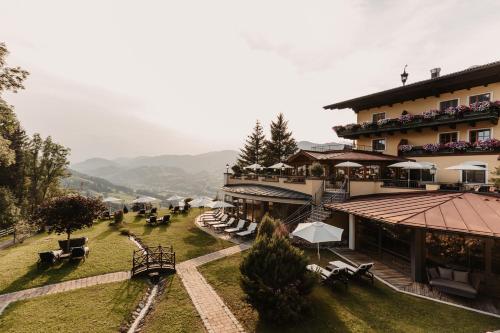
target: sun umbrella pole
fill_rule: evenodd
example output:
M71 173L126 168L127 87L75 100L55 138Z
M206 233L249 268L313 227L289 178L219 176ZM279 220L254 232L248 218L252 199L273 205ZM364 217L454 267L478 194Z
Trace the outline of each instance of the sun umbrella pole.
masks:
M318 262L320 261L320 252L319 241L317 244L317 248Z

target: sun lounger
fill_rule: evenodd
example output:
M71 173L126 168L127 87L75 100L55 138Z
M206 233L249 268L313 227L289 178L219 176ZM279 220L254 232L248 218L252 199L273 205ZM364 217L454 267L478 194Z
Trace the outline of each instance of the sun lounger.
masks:
M79 247L75 247L71 248L71 252L70 259L73 260L79 260L83 259L85 262L86 257L88 257L89 252L89 248L86 246L83 246Z
M227 233L234 233L242 231L247 221L242 219L241 218L238 222L237 226L234 228L228 228L224 229L224 232Z
M59 261L61 256L63 252L62 250L54 250L56 251L51 251L43 252L39 253L39 259L37 263L37 267L39 268L43 265L52 265Z
M248 226L247 230L240 232L236 233L237 236L242 237L247 237L252 235L256 232L257 224L258 223L252 223Z
M336 267L330 264L323 268L320 266L315 264L307 265L307 269L320 275L323 283L327 283L334 284L340 282L344 284L347 289L348 280L346 274L345 275L346 269L344 268Z
M218 215L222 215L222 210L218 209L216 210L214 210L206 212L200 215L200 216L202 219L205 218L214 217Z
M217 230L226 228L231 227L234 223L236 221L234 217L231 217L228 222L224 223L223 223L212 225L213 228Z
M364 277L368 278L371 282L373 285L374 281L374 276L372 272L370 272L370 270L373 266L375 264L371 263L365 263L358 266L357 267L353 266L341 261L333 261L328 263L339 268L345 268L350 278L360 278Z
M229 216L226 214L219 220L215 220L207 221L203 224L210 226L216 225L219 224L224 223L228 220Z
M217 214L216 214L212 216L205 216L201 218L203 222L204 221L212 221L217 220L221 218L225 215L227 215L228 214L223 214L222 212Z
M148 218L146 218L146 220L147 224L148 224L152 225L157 223L157 217L154 215L153 215Z
M159 223L164 224L168 224L170 221L170 215L164 215L163 217L159 219Z

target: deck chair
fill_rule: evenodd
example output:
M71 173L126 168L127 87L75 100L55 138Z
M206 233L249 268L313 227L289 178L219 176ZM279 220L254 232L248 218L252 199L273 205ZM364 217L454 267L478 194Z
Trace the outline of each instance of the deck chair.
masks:
M151 215L148 219L147 217L146 220L147 224L152 225L157 223L157 217L155 215Z
M215 210L208 211L200 215L201 218L206 218L213 217L223 212L222 211L221 209L217 209Z
M348 279L346 274L346 269L344 268L335 267L329 264L324 269L320 266L315 264L307 265L307 269L312 272L318 273L321 277L322 283L329 284L333 285L339 282L343 284L347 289L348 285Z
M365 263L358 266L357 267L353 266L341 261L333 261L328 263L330 264L340 268L345 268L347 271L349 278L366 278L370 280L373 285L374 282L374 276L372 272L370 272L370 269L375 265L372 263Z
M206 221L205 224L206 225L211 226L219 224L224 223L228 220L229 216L226 214L224 214L221 219L217 220Z
M170 215L164 215L163 217L159 219L159 223L164 224L168 224L170 221Z
M232 226L236 220L234 217L232 217L225 223L221 223L213 225L212 226L213 228L217 230L222 229L228 228Z
M80 247L75 247L71 248L71 252L70 259L73 260L81 260L85 261L86 257L88 257L90 249L86 246L82 246Z
M243 219L239 219L237 226L234 228L228 228L224 229L224 232L229 234L239 232L243 230L244 226L245 225L247 221Z
M212 221L217 220L223 217L224 215L222 211L213 215L205 216L202 217L202 221Z
M242 237L247 237L252 235L256 232L257 224L257 223L252 222L248 227L246 230L239 232L236 233L237 236Z
M37 267L38 269L43 265L52 265L56 263L60 260L60 256L63 254L63 250L57 250L53 251L41 252L39 254L39 259L37 263Z

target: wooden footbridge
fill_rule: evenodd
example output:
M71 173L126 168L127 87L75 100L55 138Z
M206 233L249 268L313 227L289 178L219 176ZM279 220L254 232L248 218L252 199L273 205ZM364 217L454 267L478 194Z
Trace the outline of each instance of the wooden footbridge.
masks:
M135 250L133 254L132 271L132 276L143 274L147 274L153 272L175 272L175 253L172 246L167 247L159 246L155 248L144 247L146 248L143 250Z

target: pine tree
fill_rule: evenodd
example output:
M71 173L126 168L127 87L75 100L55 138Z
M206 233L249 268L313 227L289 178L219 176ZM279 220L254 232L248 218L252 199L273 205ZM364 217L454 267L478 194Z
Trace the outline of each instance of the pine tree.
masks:
M264 148L265 136L263 132L263 128L258 120L257 120L252 134L248 136L246 142L245 146L241 149L238 160L238 164L241 168L255 163L262 164L264 160Z
M281 112L278 116L276 121L272 122L270 128L271 136L270 140L266 140L264 152L265 152L265 162L268 166L276 163L283 162L287 158L296 152L298 148L295 140L292 136L292 132L288 130L288 121L284 120L284 116Z

